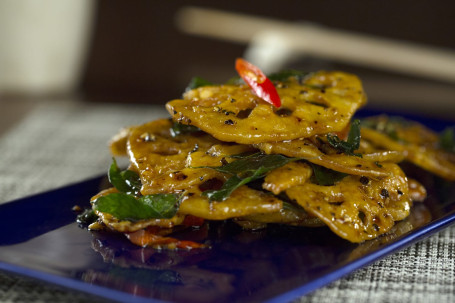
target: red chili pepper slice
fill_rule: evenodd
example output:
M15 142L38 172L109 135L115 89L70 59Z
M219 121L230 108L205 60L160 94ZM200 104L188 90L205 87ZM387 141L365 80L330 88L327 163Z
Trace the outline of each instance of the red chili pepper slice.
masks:
M281 101L279 96L274 85L273 84L258 67L243 59L237 57L235 67L237 71L240 76L249 86L257 96L263 99L267 102L277 107L281 107Z
M165 248L172 249L184 249L188 250L198 248L204 248L208 245L198 243L192 241L180 240L170 237L163 236L159 234L160 228L156 226L152 226L145 229L136 231L131 233L124 233L125 235L133 244L144 247L147 246L152 246Z

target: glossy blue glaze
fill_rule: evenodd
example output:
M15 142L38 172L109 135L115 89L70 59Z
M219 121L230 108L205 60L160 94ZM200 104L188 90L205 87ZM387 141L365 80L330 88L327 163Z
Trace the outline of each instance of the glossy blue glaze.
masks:
M405 234L397 233L358 245L350 243L336 236L327 228L303 228L276 226L262 231L250 232L243 231L230 222L217 222L199 230L180 233L177 237L184 239L204 240L211 244L212 249L185 251L158 251L151 248L143 248L132 245L122 235L90 232L79 227L75 220L76 214L71 210L74 205L87 206L91 196L99 191L106 181L101 177L38 195L14 201L0 206L0 230L7 231L0 234L0 269L104 297L112 300L134 302L280 302L292 300L419 240L453 223L455 219L455 189L452 185L425 174L426 185L433 198L415 207L413 211L427 214L431 220ZM419 118L420 122L438 129L448 125L439 121ZM419 177L426 173L413 167L408 167L409 173Z

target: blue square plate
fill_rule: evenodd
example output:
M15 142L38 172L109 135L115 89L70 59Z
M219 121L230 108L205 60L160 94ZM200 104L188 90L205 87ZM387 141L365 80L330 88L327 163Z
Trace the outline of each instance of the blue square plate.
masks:
M106 178L100 177L41 194L17 200L0 206L0 269L14 273L31 277L117 301L140 302L159 302L163 301L180 302L280 302L292 300L417 241L451 224L455 219L455 184L443 181L413 166L407 166L407 173L422 182L427 188L430 197L423 203L416 203L409 218L398 223L392 232L377 239L360 244L352 244L336 236L327 228L302 228L278 226L255 232L246 232L229 222L217 222L204 229L188 233L182 232L179 236L186 239L210 239L212 249L185 251L162 251L134 246L122 236L100 232L90 232L79 227L75 220L76 215L72 210L73 205L88 206L90 197L106 185ZM425 119L418 117L410 117L438 130L446 126L447 122ZM363 112L364 116L378 112Z

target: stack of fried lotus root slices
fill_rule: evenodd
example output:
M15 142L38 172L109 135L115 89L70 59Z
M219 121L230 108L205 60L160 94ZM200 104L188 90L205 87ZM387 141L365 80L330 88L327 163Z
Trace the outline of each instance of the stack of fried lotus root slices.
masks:
M171 101L165 106L173 118L153 121L140 126L126 128L113 139L110 149L115 156L128 155L130 160L130 169L140 174L142 185L141 194L177 193L183 196L177 213L172 219L152 219L135 222L120 221L108 214L99 214L104 224L117 231L128 233L153 226L170 232L189 216L210 220L232 219L244 228L255 229L264 227L271 223L313 227L326 225L340 237L356 243L375 238L389 231L397 221L402 220L409 215L413 201L421 201L426 197L425 189L415 181L408 178L397 164L406 159L444 177L455 181L453 158L440 157L437 148L428 148L435 135L427 129L421 138L422 131L416 133L411 142L392 141L378 126L384 117L370 120L370 128L362 128L362 140L354 155L343 153L328 143L327 134L346 140L354 113L367 101L361 83L355 75L339 72L316 72L303 77L290 77L286 80L274 83L282 102L282 107L276 108L260 99L245 85L228 85L206 86L187 91L181 99ZM211 200L202 192L218 189L232 176L212 168L223 166L238 160L240 155L257 154L269 155L276 154L297 159L271 170L254 184L241 185L222 201ZM343 175L331 184L319 184L315 175L320 169ZM192 126L193 131L174 133L175 123Z

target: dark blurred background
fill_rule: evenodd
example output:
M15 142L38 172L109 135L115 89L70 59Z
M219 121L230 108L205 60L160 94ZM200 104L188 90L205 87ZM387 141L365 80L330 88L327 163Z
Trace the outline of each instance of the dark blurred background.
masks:
M295 56L282 67L311 71L319 69L339 69L359 75L363 82L370 101L368 106L405 111L413 111L435 116L454 119L455 103L455 1L431 1L407 0L385 1L324 0L314 1L280 0L244 1L234 0L221 2L204 0L189 1L103 0L46 0L43 5L23 0L0 2L0 86L0 101L26 99L35 101L57 97L70 97L92 102L119 102L161 104L180 96L193 76L199 76L220 84L235 75L234 58L244 56L251 45L242 34L252 30L247 26L239 28L235 18L222 25L224 31L244 37L240 40L205 36L189 32L177 20L183 10L188 7L215 9L244 16L268 19L291 25L314 24L319 28L360 34L370 38L384 38L443 50L448 53L453 67L452 79L396 70L384 69L310 54ZM207 19L204 26L209 30L222 24L217 18ZM337 50L342 43L334 43L326 47ZM437 56L426 56L419 63L426 61Z
M176 27L175 14L183 6L189 5L188 1L99 0L87 62L80 87L87 100L163 103L180 95L192 76L200 76L216 82L221 82L235 75L233 64L235 58L243 55L247 45L185 34ZM288 0L274 1L267 0L257 1L199 1L189 3L193 6L213 8L295 22L306 21L313 22L324 26L377 36L447 48L455 51L455 1L328 1L292 1ZM341 64L336 62L321 62L315 58L312 63L299 62L299 66L317 66L340 68L368 76L373 72L384 76L403 78L399 75ZM442 86L452 84L442 82ZM420 81L419 76L413 80Z

